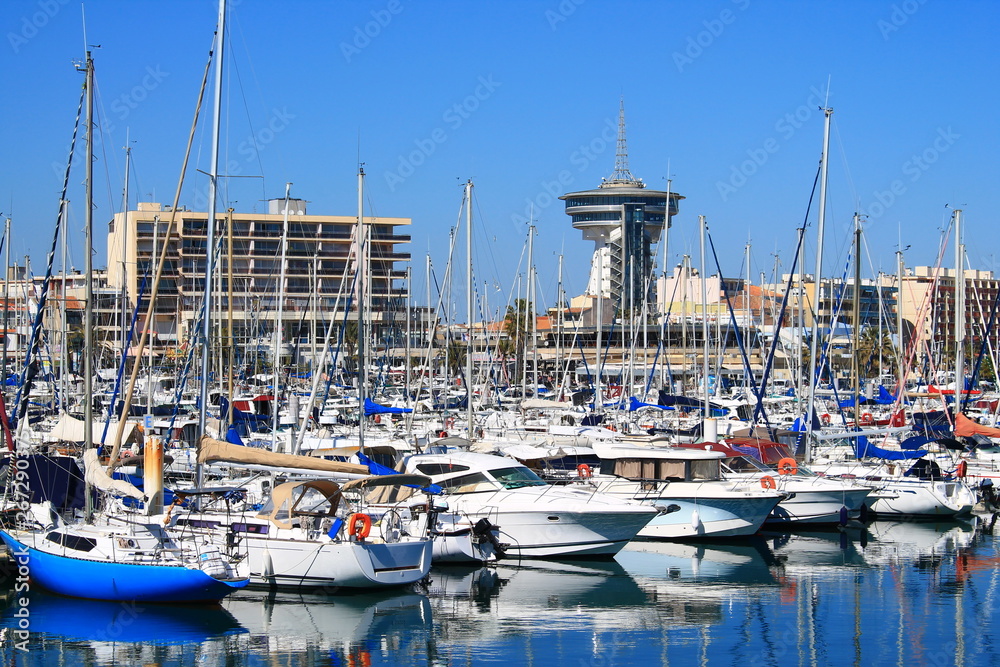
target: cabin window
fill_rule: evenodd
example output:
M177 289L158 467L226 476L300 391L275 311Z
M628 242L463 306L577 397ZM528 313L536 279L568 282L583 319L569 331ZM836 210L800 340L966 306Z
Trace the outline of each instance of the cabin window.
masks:
M266 535L268 532L269 526L265 524L232 523L231 528L232 532L237 533L246 533Z
M88 552L96 547L96 540L84 537L65 534L57 532L51 532L46 535L47 540L71 549L84 552Z
M683 481L685 477L685 461L675 461L656 459L617 459L614 475L633 480Z
M690 479L695 481L702 480L716 480L720 478L720 467L718 458L709 460L698 460L690 462Z
M548 484L536 475L533 471L525 467L512 467L510 468L491 470L490 473L505 489L515 489L530 486L544 486Z
M438 483L446 493L456 494L493 491L497 490L496 485L482 473L473 473L468 475L464 475L447 480L442 481Z
M307 487L301 494L294 506L294 513L299 514L320 514L325 515L330 513L331 506L331 502L326 494L313 487Z
M421 463L416 466L417 470L423 474L432 477L438 475L470 470L469 466L449 463Z

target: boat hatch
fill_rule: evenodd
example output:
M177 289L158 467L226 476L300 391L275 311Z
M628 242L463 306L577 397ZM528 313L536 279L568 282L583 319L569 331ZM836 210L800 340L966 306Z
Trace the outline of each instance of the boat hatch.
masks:
M96 540L86 537L71 535L53 531L46 535L47 540L76 551L89 552L97 546Z

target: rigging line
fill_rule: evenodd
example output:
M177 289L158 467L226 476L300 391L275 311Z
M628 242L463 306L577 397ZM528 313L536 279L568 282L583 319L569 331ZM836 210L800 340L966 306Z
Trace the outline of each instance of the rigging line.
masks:
M52 276L54 260L61 224L63 210L66 206L66 197L73 158L87 91L85 84L81 89L81 94L73 130L64 176L52 244L47 257L47 270L38 304L34 323L25 350L24 366L20 384L14 403L16 411L10 423L11 428L16 428L19 437L23 427L21 420L28 408L27 400L31 387L29 376L31 357L38 344L39 332L45 311L45 305Z
M108 210L112 212L117 211L114 201L111 185L111 176L108 169L109 163L107 155L107 144L103 130L106 124L101 122L101 118L105 118L103 106L103 99L100 95L100 87L95 77L95 96L98 101L96 108L96 113L97 117L94 123L96 134L100 140L101 153L103 156L103 165L106 179L105 182L107 191L109 206ZM118 171L118 160L117 153L112 153L115 165L116 171Z
M736 316L725 280L721 281L724 299L729 312L731 325L734 331L747 377L749 379L751 388L758 400L759 404L763 405L763 393L759 390L751 368L750 362L740 327L736 324ZM709 247L721 277L722 269L715 248L711 233L707 233ZM765 424L769 425L767 415L762 406L760 413L764 416ZM721 382L721 373L719 375Z
M843 138L839 130L839 125L836 117L831 117L834 132L840 152L842 163L849 188L851 192L852 200L855 204L855 209L860 211L860 198L857 192L849 166L846 153L843 142Z
M242 27L239 13L231 9L229 13L230 20L226 26L235 25L243 46L252 79L260 98L261 111L265 117L271 112L263 102L262 87L255 69L251 51L247 45L245 32ZM231 59L239 82L241 93L249 120L249 112L238 64L236 57ZM277 141L274 145L278 159L278 163L281 173L287 172L281 149L281 143ZM259 152L255 150L262 175L265 173L261 164ZM262 181L263 198L266 199L266 190ZM232 41L232 28L228 28L228 32Z
M481 247L489 249L487 254L492 265L493 275L493 279L498 279L501 274L497 261L496 253L493 252L495 245L495 235L494 241L490 242L490 236L486 227L489 221L482 211L477 191L473 190L473 204L474 204L481 224L476 226L476 230L480 236L482 243L474 245L477 253Z
M779 339L782 320L795 277L795 271L804 241L808 220L822 168L822 163L817 169L812 190L808 202L802 225L799 229L799 236L789 277L778 313L782 315L781 319L775 319L772 343L765 362L761 383L761 396L766 392L768 379ZM762 412L762 405L759 401L754 411L754 422ZM799 442L805 432L804 430L799 438ZM812 414L811 405L808 412ZM817 281L817 297L819 284ZM800 443L796 442L796 450Z

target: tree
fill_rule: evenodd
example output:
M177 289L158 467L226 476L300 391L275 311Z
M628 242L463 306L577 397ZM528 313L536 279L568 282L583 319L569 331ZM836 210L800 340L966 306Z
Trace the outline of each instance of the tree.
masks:
M534 314L532 304L524 299L516 299L513 306L508 306L503 322L503 332L507 338L498 344L498 351L506 361L509 356L513 356L515 363L514 381L520 381L524 371L524 362L530 334L530 324Z
M897 367L898 353L887 330L877 327L868 327L863 330L857 340L856 351L859 371L862 378L870 378L878 376L880 372L895 373Z

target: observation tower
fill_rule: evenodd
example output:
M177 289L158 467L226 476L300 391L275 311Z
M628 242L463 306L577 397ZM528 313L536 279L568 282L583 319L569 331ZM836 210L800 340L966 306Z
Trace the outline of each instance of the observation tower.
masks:
M565 201L565 213L571 217L573 227L582 231L584 239L596 242L585 296L601 296L618 304L621 311L638 313L645 303L652 304L653 267L652 246L658 242L665 227L669 227L673 216L677 214L682 196L674 192L649 190L641 179L634 178L629 169L624 116L624 101L620 105L615 169L610 178L603 179L597 189L568 193L559 198Z

